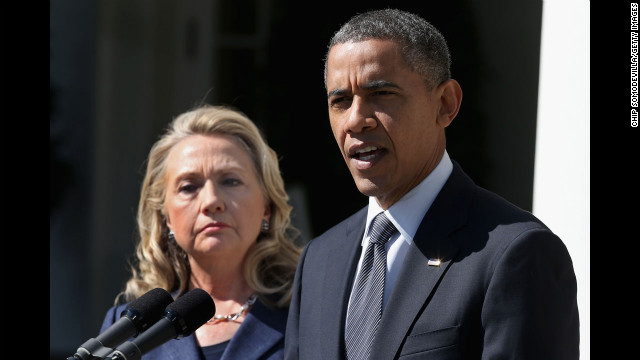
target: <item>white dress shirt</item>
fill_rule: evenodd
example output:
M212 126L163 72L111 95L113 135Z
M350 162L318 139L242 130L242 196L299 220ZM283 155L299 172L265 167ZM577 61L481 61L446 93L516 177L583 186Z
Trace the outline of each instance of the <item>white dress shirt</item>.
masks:
M383 310L393 288L408 250L413 244L413 239L418 228L429 208L451 174L453 165L445 149L442 159L430 174L386 211L382 209L374 197L370 197L365 230L361 244L363 247L354 280L358 278L365 250L369 242L369 227L374 217L381 212L385 212L386 216L395 226L398 231L386 244L387 254L387 260L386 277L383 298Z

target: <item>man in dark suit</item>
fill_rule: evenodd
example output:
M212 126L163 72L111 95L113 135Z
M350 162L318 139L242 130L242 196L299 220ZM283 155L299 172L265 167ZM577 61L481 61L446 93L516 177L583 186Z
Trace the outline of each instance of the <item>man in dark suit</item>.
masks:
M325 80L332 131L359 191L369 197L369 205L307 244L298 265L285 338L285 360L342 359L579 359L579 323L576 294L577 288L572 262L564 243L536 217L475 184L446 152L445 129L458 113L462 98L461 86L450 76L450 56L444 37L425 20L407 12L388 9L357 15L344 25L331 40L325 64ZM372 223L380 212L386 219Z

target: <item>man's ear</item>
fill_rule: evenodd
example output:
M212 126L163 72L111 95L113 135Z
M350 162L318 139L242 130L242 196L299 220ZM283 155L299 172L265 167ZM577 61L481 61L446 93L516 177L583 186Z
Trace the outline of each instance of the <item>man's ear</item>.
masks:
M462 91L461 87L457 81L453 79L449 79L438 86L436 91L439 95L440 107L437 118L438 124L444 128L448 127L453 120L457 115L460 109L462 98Z

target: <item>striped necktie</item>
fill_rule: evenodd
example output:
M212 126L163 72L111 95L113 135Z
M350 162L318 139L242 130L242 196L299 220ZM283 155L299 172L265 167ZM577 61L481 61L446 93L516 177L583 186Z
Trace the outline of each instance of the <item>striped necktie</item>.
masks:
M347 314L345 339L346 355L348 360L364 360L368 358L371 347L382 313L382 302L385 282L386 264L386 243L397 230L384 213L380 213L372 220L370 239L362 263L356 285L353 291L350 305Z

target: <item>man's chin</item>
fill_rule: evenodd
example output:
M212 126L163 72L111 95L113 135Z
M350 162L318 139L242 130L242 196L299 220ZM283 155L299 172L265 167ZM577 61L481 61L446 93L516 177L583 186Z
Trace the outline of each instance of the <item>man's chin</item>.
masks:
M378 184L367 178L359 178L355 180L356 186L360 192L364 195L371 197L371 196L375 197L379 196L382 192L380 187Z

